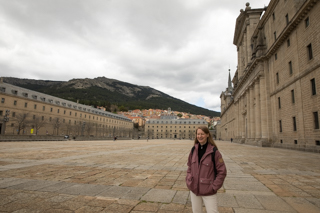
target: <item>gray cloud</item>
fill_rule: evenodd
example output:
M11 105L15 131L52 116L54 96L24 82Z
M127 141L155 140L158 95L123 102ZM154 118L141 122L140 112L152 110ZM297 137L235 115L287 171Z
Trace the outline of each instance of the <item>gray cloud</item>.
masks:
M134 84L149 86L190 103L199 105L206 108L220 111L220 93L227 87L228 69L231 68L231 75L236 71L236 47L232 44L236 18L239 14L240 9L244 9L246 1L232 0L221 1L213 0L134 0L57 0L53 1L45 0L0 0L0 30L2 34L0 40L0 75L24 78L67 81L73 78L94 78L100 76L116 79ZM250 5L254 8L261 8L268 4L269 0L252 0Z

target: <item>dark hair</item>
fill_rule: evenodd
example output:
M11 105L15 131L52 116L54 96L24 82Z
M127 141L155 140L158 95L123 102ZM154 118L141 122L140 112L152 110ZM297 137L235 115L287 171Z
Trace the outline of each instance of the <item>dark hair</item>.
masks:
M195 135L196 133L196 135L195 139L194 144L200 143L199 142L197 138L197 132L199 129L203 131L205 134L209 134L208 139L207 139L209 143L213 145L218 148L214 141L212 136L207 126L199 126L196 130Z

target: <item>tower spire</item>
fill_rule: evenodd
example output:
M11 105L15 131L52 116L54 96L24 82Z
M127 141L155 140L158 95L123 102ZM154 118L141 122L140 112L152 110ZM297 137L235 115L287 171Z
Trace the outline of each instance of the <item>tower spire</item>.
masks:
M231 92L233 88L232 87L231 77L230 70L229 68L229 73L228 86L228 91Z

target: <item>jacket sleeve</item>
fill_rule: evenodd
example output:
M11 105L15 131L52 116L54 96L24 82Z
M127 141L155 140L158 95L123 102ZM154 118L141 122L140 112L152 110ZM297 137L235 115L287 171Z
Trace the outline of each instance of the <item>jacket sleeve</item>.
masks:
M190 175L191 177L191 162L192 156L191 151L190 151L187 164L188 168L187 169L186 181Z
M227 174L227 172L226 168L225 163L219 150L217 150L215 156L215 165L216 163L217 174L216 178L213 183L213 188L216 193L222 186L225 178Z

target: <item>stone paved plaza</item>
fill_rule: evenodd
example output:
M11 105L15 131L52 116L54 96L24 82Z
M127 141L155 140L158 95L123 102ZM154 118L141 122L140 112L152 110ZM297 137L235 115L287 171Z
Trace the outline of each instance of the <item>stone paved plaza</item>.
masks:
M91 212L135 213L192 212L189 194L185 184L186 164L189 152L194 142L190 140L125 140L116 141L88 141L84 142L74 141L46 142L0 142L0 212ZM299 212L304 213L320 213L320 155L312 153L282 149L257 147L232 143L225 141L216 141L227 165L228 173L223 188L219 190L218 197L219 213L278 213L282 212L291 213Z

